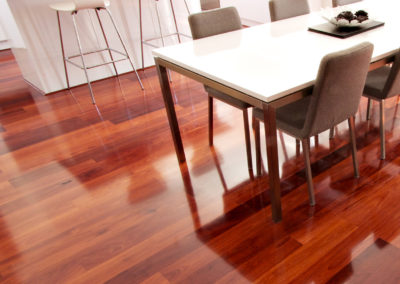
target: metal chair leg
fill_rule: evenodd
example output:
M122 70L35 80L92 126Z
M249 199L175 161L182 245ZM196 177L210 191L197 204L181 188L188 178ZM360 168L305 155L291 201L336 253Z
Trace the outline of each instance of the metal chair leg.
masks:
M381 155L381 159L384 160L385 158L385 127L384 108L384 100L381 100L380 103L380 141Z
M252 170L252 159L251 148L250 135L250 131L248 117L248 109L244 109L243 111L244 129L245 134L246 152L247 156L248 168L250 170Z
M357 151L355 133L355 119L353 116L348 119L349 130L351 146L353 163L354 171L354 176L357 178L359 178L359 169L357 155Z
M213 144L213 97L209 96L208 97L208 123L209 141L209 145L212 146Z
M309 198L311 207L312 206L314 206L316 202L315 203L315 198L313 185L311 168L310 157L310 143L309 138L306 138L301 140L302 143L303 153L305 164L306 175L307 181Z
M73 22L74 26L75 34L77 41L80 53L82 64L85 74L90 92L93 104L96 104L93 92L87 70L86 65L84 59L81 43L77 27L76 20L75 15L76 17L76 12L73 12L72 15Z
M333 139L334 137L334 131L335 133L334 128L333 126L331 129L330 127L329 135L329 139Z
M107 12L113 25L116 32L122 45L126 55L136 75L142 90L144 90L144 88L136 69L134 66L130 56L129 55L124 42L122 39L121 35L117 27L110 11L108 8L104 8Z
M366 120L370 120L370 116L371 112L372 102L370 98L368 98L367 109Z
M261 176L261 155L260 136L260 124L258 119L254 119L253 127L255 134L255 139L256 157L256 171L258 176Z
M63 41L61 26L60 19L59 11L57 11L57 17L59 33L60 40L62 53L64 69L65 73L67 88L68 89L70 89L69 79L67 69L65 53Z

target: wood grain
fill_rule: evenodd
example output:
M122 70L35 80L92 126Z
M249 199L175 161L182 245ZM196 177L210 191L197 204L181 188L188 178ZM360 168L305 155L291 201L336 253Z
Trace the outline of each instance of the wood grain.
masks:
M379 160L379 106L373 103L371 121L365 121L366 99L362 100L355 122L360 178L354 179L348 129L346 122L335 128L335 138L330 140L328 131L311 142L311 165L317 205L309 207L303 159L294 139L281 133L277 135L283 219L278 225L272 222L268 173L256 178L247 168L241 111L217 102L214 106L214 147L208 147L207 122L207 96L201 84L173 72L171 88L187 161L180 165L176 158L156 69L150 68L140 72L146 91L141 90L131 73L93 83L98 107L93 106L86 85L44 97L24 82L11 51L1 51L0 56L0 283L320 283L348 281L352 283L397 283L399 279L400 219L400 138L397 99L387 100L385 105L386 161ZM265 134L261 129L262 168L267 169Z

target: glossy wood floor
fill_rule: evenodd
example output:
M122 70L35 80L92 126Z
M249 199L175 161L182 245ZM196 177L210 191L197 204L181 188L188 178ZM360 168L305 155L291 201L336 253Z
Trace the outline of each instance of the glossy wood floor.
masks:
M400 283L400 130L396 98L386 103L387 160L379 161L378 107L374 105L371 124L365 121L365 99L361 104L356 120L358 152L361 178L354 180L346 123L337 126L337 134L332 141L325 132L312 144L311 153L317 204L314 208L309 207L302 158L293 138L279 134L283 217L283 221L277 225L272 222L268 190L268 174L255 178L247 169L241 112L221 103L215 103L215 147L209 148L207 136L207 99L201 85L174 73L172 86L188 164L179 165L176 158L155 70L151 68L140 72L146 91L141 91L133 73L93 83L97 106L92 106L86 85L44 97L24 82L12 55L8 50L0 53L0 283L236 283ZM263 162L266 169L265 151Z

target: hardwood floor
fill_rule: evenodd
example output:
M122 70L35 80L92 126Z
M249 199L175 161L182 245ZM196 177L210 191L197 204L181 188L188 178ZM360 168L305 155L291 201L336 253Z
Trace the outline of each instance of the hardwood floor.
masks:
M242 116L241 111L221 103L215 103L214 147L208 147L207 124L207 101L203 86L173 72L172 86L188 164L178 164L154 67L140 72L145 88L142 92L133 73L93 83L97 106L92 105L86 85L44 97L25 83L10 51L1 51L0 56L0 283L325 283L400 283L400 135L396 98L386 103L387 157L384 162L379 159L378 105L374 105L370 124L365 121L366 100L362 100L356 119L357 143L361 177L354 180L346 121L338 126L334 140L328 140L328 133L323 133L311 146L311 157L317 205L313 208L309 206L302 156L293 139L279 132L283 219L279 224L272 223L268 189L268 174L256 178L247 169ZM266 169L266 157L263 151L263 162ZM254 137L251 137L254 157Z

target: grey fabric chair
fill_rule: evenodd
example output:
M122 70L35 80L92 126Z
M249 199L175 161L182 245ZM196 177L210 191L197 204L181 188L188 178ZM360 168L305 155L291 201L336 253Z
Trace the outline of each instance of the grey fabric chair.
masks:
M356 2L360 2L362 0L332 0L332 6L335 7L345 5L351 4Z
M272 22L285 19L302 15L307 14L310 12L309 6L307 0L271 0L269 3L270 14Z
M201 9L202 11L214 9L222 7L220 5L220 0L200 0Z
M192 35L194 40L215 35L229 32L241 29L242 27L240 18L236 8L232 7L216 9L190 15L188 19ZM248 168L252 170L252 163L249 124L248 121L248 109L250 105L205 85L205 90L207 91L209 99L208 101L209 113L209 144L213 146L213 98L215 98L242 110L243 114L244 125Z
M313 90L312 95L277 109L276 113L277 123L277 127L288 134L301 140L303 149L310 202L311 206L315 204L315 200L313 187L309 153L309 138L331 128L336 125L347 119L349 125L354 171L355 177L359 176L356 154L356 149L354 129L354 116L357 111L358 107L365 83L373 48L373 45L369 43L363 43L348 49L326 55L321 61L318 73ZM263 121L263 111L256 108L253 112L256 118L255 132L256 140L257 173L259 174L261 162L259 135L259 120Z
M400 50L399 50L391 67L387 65L372 71L368 74L365 87L363 96L368 97L367 120L371 119L370 118L371 100L378 101L380 106L380 129L381 159L385 159L385 148L384 107L384 103L386 99L396 96L400 94Z

